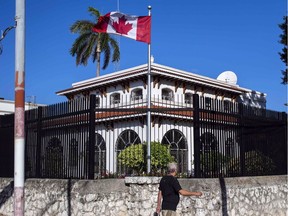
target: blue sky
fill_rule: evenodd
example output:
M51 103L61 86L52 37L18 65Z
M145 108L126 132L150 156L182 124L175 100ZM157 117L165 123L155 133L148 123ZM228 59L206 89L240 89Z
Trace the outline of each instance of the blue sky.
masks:
M147 5L152 5L152 37L151 52L157 63L206 76L216 78L222 71L231 70L237 74L239 86L262 92L267 93L267 109L279 111L286 111L284 104L287 100L287 86L281 84L281 70L285 68L278 55L283 46L278 43L281 31L278 26L282 21L282 17L286 15L287 7L285 0L200 0L186 0L180 1L154 0L97 0L58 0L38 1L26 0L26 58L25 63L26 81L25 85L26 99L35 95L37 103L52 104L65 101L65 97L56 95L55 92L71 87L72 83L95 77L96 65L91 62L86 66L76 66L75 59L69 53L71 46L77 35L70 33L69 28L76 20L92 19L87 11L89 6L95 7L103 14L120 9L121 12L132 15L148 15ZM0 56L0 96L8 100L14 100L15 59L15 31L11 30L2 42L3 52ZM147 63L147 44L118 36L122 56L119 64L113 64L100 74L110 73L119 69L124 69L142 64ZM4 30L9 26L14 25L15 9L15 0L0 0L0 30Z

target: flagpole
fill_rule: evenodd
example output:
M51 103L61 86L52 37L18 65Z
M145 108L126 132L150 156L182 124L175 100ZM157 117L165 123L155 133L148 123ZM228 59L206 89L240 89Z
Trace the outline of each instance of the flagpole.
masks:
M149 174L151 171L151 40L150 43L148 45L148 67L147 80L148 84L147 91L148 102L147 107L147 173ZM148 15L151 16L151 11L152 7L150 6L148 6Z

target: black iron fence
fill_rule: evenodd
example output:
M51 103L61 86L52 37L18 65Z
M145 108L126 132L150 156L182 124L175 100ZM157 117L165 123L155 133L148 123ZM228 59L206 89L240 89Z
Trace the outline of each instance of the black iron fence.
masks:
M147 152L147 100L141 97L123 100L121 98L108 105L93 95L88 98L80 99L26 111L25 122L26 131L25 167L26 178L67 178L88 179L112 177L118 177L126 175L147 175L147 157L151 158L151 175L162 175L168 162L175 161L179 164L179 175L200 178L287 174L287 114L262 109L258 109L232 102L201 97L196 94L187 100L175 103L170 98L152 98L151 112L151 134L150 157ZM0 116L0 162L5 165L0 167L0 177L13 177L14 145L14 115ZM123 105L118 101L126 101Z
M207 99L200 97L199 105L193 104L200 109L195 109L194 122L195 122L194 131L195 131L194 142L196 150L195 161L199 161L195 168L196 176L201 177L218 177L249 176L283 174L287 174L287 147L286 143L287 137L287 114L263 109L256 108L238 103L225 102L218 100L214 100L207 108ZM199 100L194 100L195 103Z

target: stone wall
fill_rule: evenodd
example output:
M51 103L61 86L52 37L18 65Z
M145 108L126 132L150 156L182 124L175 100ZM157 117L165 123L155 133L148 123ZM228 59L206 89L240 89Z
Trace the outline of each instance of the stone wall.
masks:
M97 215L128 216L145 216L152 215L155 210L158 190L159 177L128 177L123 179L81 180L68 180L28 179L25 183L25 216L68 216L72 215L87 216ZM288 203L287 199L288 191L287 176L271 176L267 177L250 177L215 179L179 179L180 183L184 189L195 191L202 191L203 195L199 198L193 197L182 197L178 206L178 211L180 215L187 216L196 215L201 216L207 215L211 216L226 215L232 216L247 215L269 215L286 216L288 213ZM13 215L13 183L12 179L0 178L0 215L8 216Z

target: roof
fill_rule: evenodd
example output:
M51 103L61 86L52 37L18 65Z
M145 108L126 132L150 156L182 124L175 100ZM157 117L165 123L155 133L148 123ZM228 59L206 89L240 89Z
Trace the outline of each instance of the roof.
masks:
M251 92L251 90L244 88L215 79L193 73L162 65L161 64L151 63L151 74L154 76L158 76L198 85L220 90L228 91L232 93L240 94L244 92ZM93 78L74 83L73 83L71 88L66 89L56 92L57 95L67 95L75 93L94 89L117 84L118 83L123 83L123 81L126 81L138 79L142 77L145 78L147 75L148 68L148 64L145 64L115 72L98 77Z

